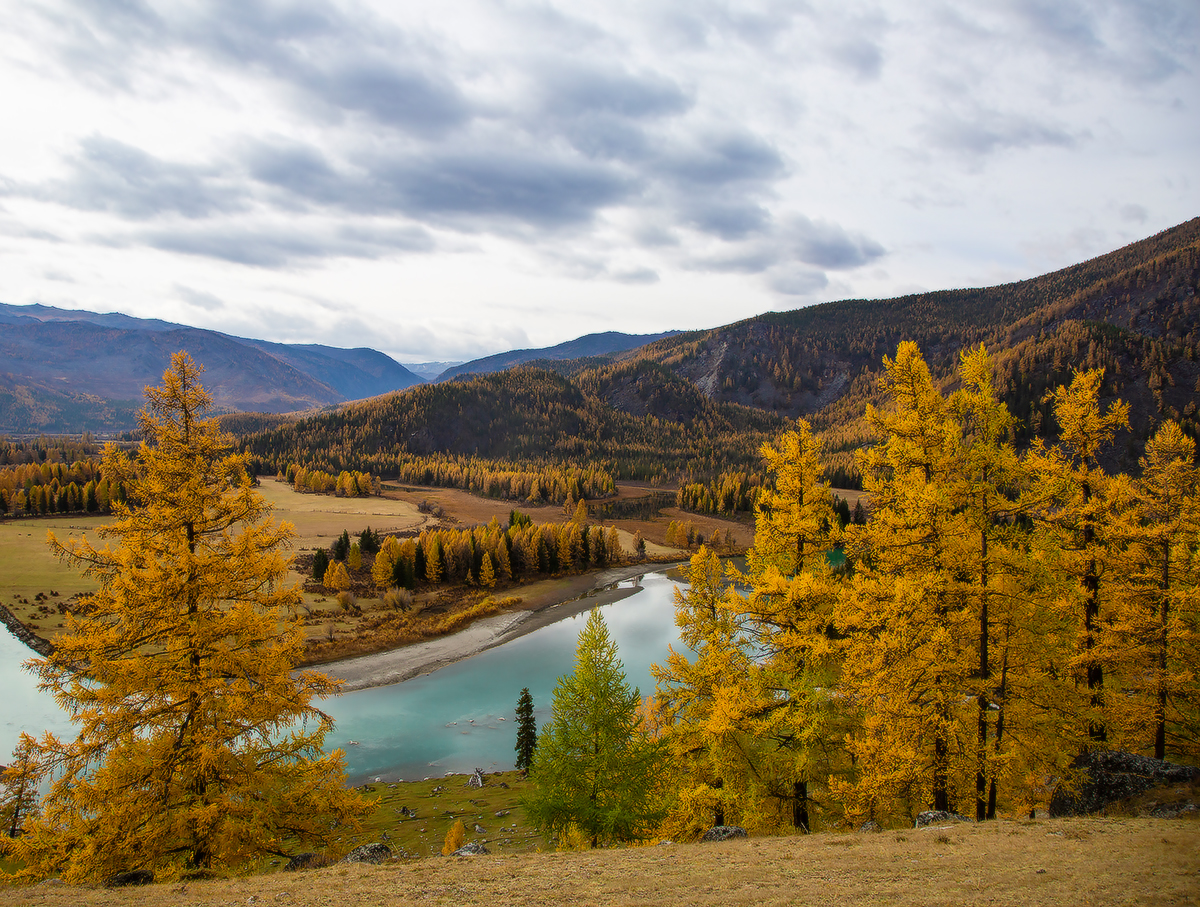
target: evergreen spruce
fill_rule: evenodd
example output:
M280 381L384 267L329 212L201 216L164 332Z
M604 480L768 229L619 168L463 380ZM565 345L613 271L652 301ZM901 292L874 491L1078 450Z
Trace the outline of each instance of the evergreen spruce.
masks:
M527 771L530 767L537 742L536 720L534 716L534 709L533 700L528 688L522 688L516 709L517 729L515 750L517 754L515 768L521 771Z

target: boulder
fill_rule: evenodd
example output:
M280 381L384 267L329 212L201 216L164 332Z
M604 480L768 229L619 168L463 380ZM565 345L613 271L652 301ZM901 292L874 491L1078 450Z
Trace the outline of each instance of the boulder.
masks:
M861 833L877 833L882 831L881 826L873 820L867 820L859 827L858 831Z
M476 823L474 825L474 832L477 834L485 834L486 831L480 824Z
M345 863L368 863L377 864L392 859L393 854L391 849L387 844L380 842L375 842L356 847L341 861Z
M104 887L109 888L143 885L152 883L155 877L152 871L143 869L119 872L105 879L103 883Z
M1074 759L1069 768L1070 782L1059 782L1052 795L1049 808L1051 817L1075 816L1093 813L1112 803L1160 786L1200 781L1200 768L1176 764L1132 753L1115 751L1107 752L1102 751L1082 754Z
M952 812L940 810L929 810L918 813L914 825L915 828L920 828L952 822L969 822L974 821L969 818Z
M743 827L722 825L712 827L702 835L701 842L707 842L724 841L736 838L744 838L748 837L746 830Z
M306 852L294 855L284 867L284 871L295 871L307 869L314 869L327 865L328 859L325 855L309 852Z
M457 850L453 852L452 856L462 856L485 855L490 854L485 846L477 842L471 842L464 845Z

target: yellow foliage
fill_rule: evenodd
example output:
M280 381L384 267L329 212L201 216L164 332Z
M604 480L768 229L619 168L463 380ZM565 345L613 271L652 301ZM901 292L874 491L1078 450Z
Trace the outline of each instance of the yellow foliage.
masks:
M104 454L104 475L125 483L129 504L114 503L114 520L98 532L117 544L98 549L86 540L50 541L63 557L86 568L100 585L49 656L32 661L34 671L76 721L78 734L68 742L47 734L37 743L41 762L54 778L39 818L9 848L23 865L22 877L32 879L58 874L68 882L94 881L130 867L153 869L159 876L242 867L284 847L284 835L301 847L328 848L345 839L367 807L359 794L346 789L342 754L319 755L331 722L310 701L336 692L338 684L315 672L291 673L303 649L303 628L288 616L300 598L296 589L284 583L289 561L284 552L293 529L270 520L269 507L252 487L243 456L232 454L213 421L200 418L211 402L197 381L199 370L185 353L178 353L159 388L149 388L141 419L144 437L135 462L111 446Z
M453 854L462 847L465 841L465 826L461 819L456 819L448 831L445 837L442 852L445 857Z

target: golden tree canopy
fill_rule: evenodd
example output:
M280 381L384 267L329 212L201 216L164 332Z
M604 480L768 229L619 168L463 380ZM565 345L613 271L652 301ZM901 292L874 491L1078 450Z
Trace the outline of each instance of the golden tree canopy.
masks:
M27 834L10 845L33 878L59 873L68 881L98 880L121 870L148 869L162 876L236 868L265 854L327 845L365 810L361 798L346 789L342 753L322 754L321 744L333 722L312 704L313 698L336 692L336 683L317 673L291 674L304 645L302 629L290 614L299 592L284 583L291 526L272 521L268 506L255 491L243 457L232 453L214 421L203 419L211 400L197 380L201 369L180 351L156 388L149 388L141 420L145 438L134 461L110 445L104 456L104 474L124 480L128 503L113 505L114 519L99 532L110 543L99 549L83 538L49 544L100 583L84 615L73 617L51 656L31 661L31 668L78 724L78 737L69 743L47 734L39 744L44 764L55 780Z

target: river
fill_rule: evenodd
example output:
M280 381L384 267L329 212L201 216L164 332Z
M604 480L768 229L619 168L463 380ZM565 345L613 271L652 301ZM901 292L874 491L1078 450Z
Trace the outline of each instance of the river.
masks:
M335 719L335 730L326 737L326 749L341 748L346 752L348 773L352 784L375 778L409 780L481 768L492 771L513 768L516 729L514 711L521 688L530 688L539 727L549 719L552 692L558 677L573 670L576 639L587 618L586 612L542 628L460 662L399 684L356 691L324 701L320 706ZM645 696L655 689L648 666L666 659L668 645L677 644L678 632L674 624L673 594L679 583L658 572L627 582L641 587L637 593L601 608L624 665L628 682ZM35 679L19 666L32 653L0 626L0 683L6 694L0 729L0 761L6 761L22 729L37 736L44 730L69 735L71 724L49 695L38 690Z

